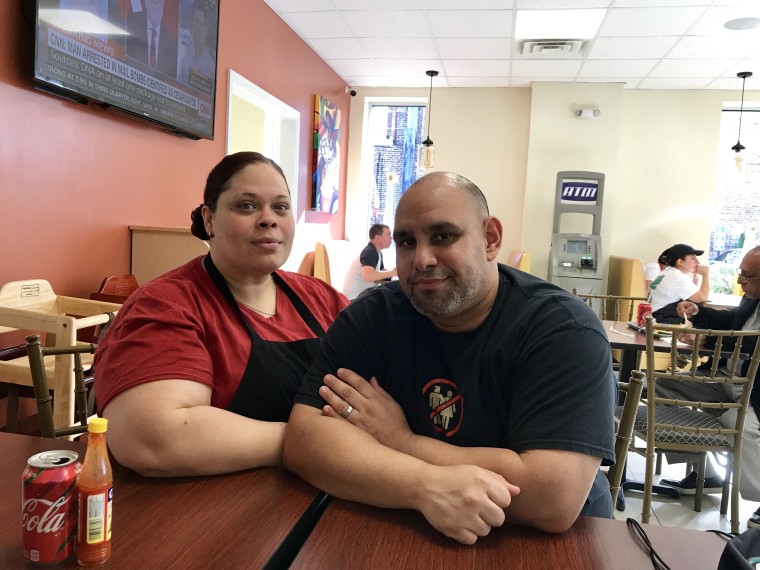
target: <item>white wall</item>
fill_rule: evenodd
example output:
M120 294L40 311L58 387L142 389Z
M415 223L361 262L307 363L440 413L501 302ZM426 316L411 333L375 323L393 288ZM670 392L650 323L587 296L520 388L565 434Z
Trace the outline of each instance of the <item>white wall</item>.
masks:
M647 263L672 244L681 241L706 250L709 241L711 202L715 186L718 132L722 102L739 100L740 91L694 90L624 90L621 84L535 83L532 88L456 89L434 89L431 136L438 150L436 170L451 170L467 176L482 189L493 212L505 225L504 245L499 259L504 262L511 248L522 247L532 252L532 274L547 277L556 172L562 170L592 170L606 173L606 191L602 227L604 258L614 254L641 258ZM350 132L346 232L349 239L365 240L367 191L360 183L360 158L364 98L382 96L427 97L427 90L363 89L352 99ZM583 121L573 117L573 106L580 104L596 104L603 113L595 120ZM760 92L746 92L745 105L760 100Z

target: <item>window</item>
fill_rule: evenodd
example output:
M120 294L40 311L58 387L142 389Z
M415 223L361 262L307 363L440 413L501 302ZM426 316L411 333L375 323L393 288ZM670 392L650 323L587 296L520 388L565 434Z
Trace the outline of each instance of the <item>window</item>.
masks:
M746 251L760 243L760 109L745 108L742 117L741 141L745 148L741 169L737 168L734 152L729 149L736 143L739 124L738 104L724 106L719 135L716 190L713 202L713 216L709 250L711 290L715 293L735 293L735 271Z

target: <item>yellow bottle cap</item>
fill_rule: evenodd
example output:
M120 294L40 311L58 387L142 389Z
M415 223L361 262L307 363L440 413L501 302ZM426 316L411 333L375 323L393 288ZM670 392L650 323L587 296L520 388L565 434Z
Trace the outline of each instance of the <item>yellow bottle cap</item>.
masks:
M89 421L88 426L88 432L93 433L105 433L107 430L108 419L97 417Z

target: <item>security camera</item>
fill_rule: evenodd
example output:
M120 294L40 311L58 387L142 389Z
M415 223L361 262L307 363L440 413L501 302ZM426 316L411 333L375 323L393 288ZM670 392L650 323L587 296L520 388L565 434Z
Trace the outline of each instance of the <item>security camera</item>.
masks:
M345 92L350 94L351 97L355 97L357 94L356 90L353 89L348 86L345 87Z

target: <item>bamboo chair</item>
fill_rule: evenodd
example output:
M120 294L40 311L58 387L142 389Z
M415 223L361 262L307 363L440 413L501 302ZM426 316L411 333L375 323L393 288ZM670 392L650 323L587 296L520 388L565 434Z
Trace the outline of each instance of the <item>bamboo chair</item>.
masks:
M40 432L43 437L53 438L76 435L86 432L87 428L89 412L87 402L87 391L84 380L84 371L81 354L94 354L97 345L93 344L63 347L42 347L39 335L31 335L26 337L27 354L29 361L40 426ZM57 358L63 355L73 355L74 364L73 368L74 374L73 399L75 404L74 425L55 428L53 419L52 398L48 385L44 359L45 356L53 356Z
M599 315L601 320L622 321L620 320L632 321L639 303L646 301L646 297L592 294L587 294L579 293L575 287L572 292L576 296L580 298Z
M615 454L615 464L608 469L607 476L609 480L613 506L617 501L626 465L627 454L631 443L634 423L642 392L644 380L644 373L634 370L628 382L618 382L618 388L625 393L625 402L616 413L618 425L616 433Z
M646 467L642 522L649 523L656 452L672 451L697 454L698 459L698 477L694 509L701 511L706 456L707 452L726 452L729 458L724 485L721 512L726 512L729 487L733 472L733 484L730 489L731 501L731 531L737 533L739 529L739 483L741 475L741 453L744 423L753 383L760 360L760 331L713 330L658 324L649 316L646 324L647 346L646 353L647 405L638 408L634 425L634 435L646 441L645 448L630 447L632 451L646 456ZM731 383L742 387L738 402L705 402L657 397L656 386L658 381L666 378L682 382L713 383ZM654 338L656 333L672 334L669 369L664 372L655 370ZM678 334L694 335L695 341L691 350L691 362L688 369L679 371L677 367L678 357L683 348L678 346ZM707 349L700 347L700 342L707 337L715 341L712 351L712 366L708 369L698 370L699 361ZM737 409L736 423L732 426L724 428L716 416L707 411ZM726 377L718 369L721 358L730 358L732 363ZM742 354L742 343L754 341L755 345L751 355ZM749 361L746 375L741 375L743 359Z

